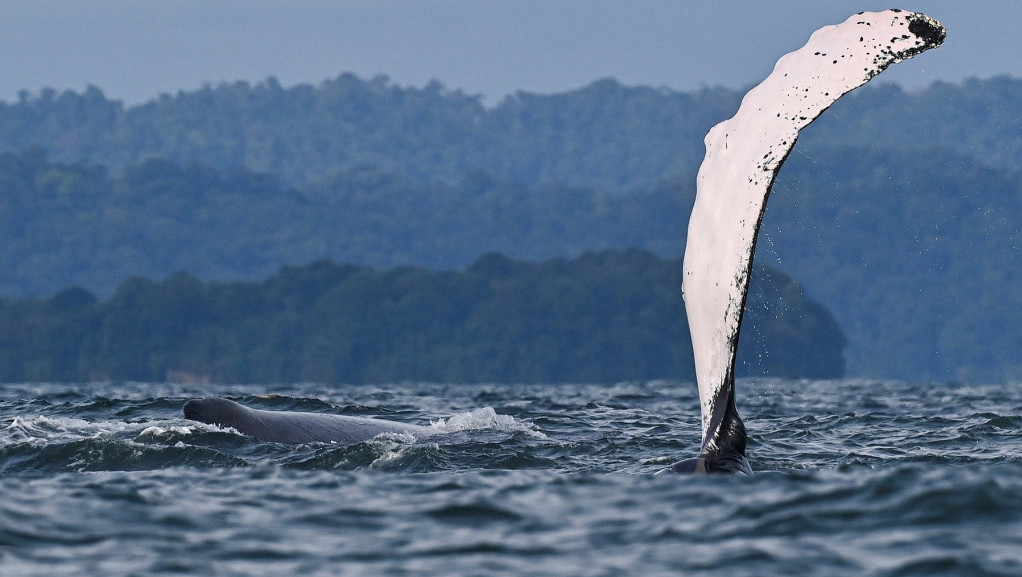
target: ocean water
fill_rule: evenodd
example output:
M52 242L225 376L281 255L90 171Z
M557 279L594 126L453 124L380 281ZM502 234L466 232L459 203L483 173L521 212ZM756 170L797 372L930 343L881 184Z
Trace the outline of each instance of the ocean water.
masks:
M314 384L263 386L144 384L7 384L0 389L0 576L232 575L410 575L421 576L582 575L1022 575L1022 387L1014 385L913 384L857 380L813 381L750 379L738 382L739 407L751 434L749 452L755 476L678 477L653 475L660 467L696 453L699 442L696 391L691 383L662 381L603 385L478 385L408 384L334 387ZM379 416L433 426L445 432L422 443L389 436L355 446L311 445L295 447L260 443L236 433L186 421L180 415L185 399L219 394L256 407Z

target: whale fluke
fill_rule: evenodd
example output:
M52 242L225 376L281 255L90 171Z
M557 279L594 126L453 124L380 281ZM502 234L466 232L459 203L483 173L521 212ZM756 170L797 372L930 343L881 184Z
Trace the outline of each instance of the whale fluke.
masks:
M227 399L213 397L188 401L183 408L184 418L225 428L231 428L262 441L288 444L333 443L348 445L367 441L383 433L407 433L418 439L436 434L437 430L427 427L377 419L317 413L285 411L268 411L250 408Z
M693 346L701 412L702 446L699 457L679 462L661 472L752 472L745 455L746 431L735 405L734 376L736 351L758 233L771 188L781 166L796 142L799 132L843 95L862 85L894 63L910 58L943 42L947 33L940 23L923 14L897 10L853 15L843 23L818 29L803 48L782 56L769 76L746 94L735 116L711 128L705 139L706 152L697 177L697 194L689 222L682 287Z

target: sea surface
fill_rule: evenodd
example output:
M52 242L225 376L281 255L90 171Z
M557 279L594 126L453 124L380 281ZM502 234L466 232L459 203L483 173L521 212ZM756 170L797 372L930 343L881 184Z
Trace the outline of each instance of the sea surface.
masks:
M4 576L236 575L241 576L412 575L416 576L841 575L1022 575L1022 386L750 379L738 383L739 408L750 431L749 454L755 476L684 477L653 474L677 459L694 456L699 444L697 397L692 383L663 381L609 385L405 384L370 386L282 385L264 386L121 383L79 384L9 384L0 386L0 574ZM436 427L444 433L418 443L395 435L348 447L324 444L293 447L259 442L237 433L183 420L180 408L188 398L221 395L255 407L375 416Z

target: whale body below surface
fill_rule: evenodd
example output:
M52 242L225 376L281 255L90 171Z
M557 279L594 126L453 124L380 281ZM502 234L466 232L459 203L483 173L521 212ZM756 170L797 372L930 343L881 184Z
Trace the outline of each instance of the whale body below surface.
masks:
M269 411L250 408L230 400L221 398L206 398L188 401L183 408L185 418L225 428L231 428L262 441L289 444L324 443L353 444L363 442L385 433L409 434L418 440L436 434L436 430L428 427L378 419L319 413L284 411Z
M682 286L693 347L701 410L702 444L699 457L678 462L661 472L690 473L736 472L752 473L746 454L746 429L736 409L734 385L736 353L758 232L774 180L802 130L843 95L862 85L891 65L942 44L947 32L940 23L923 14L897 10L879 12L855 14L843 23L818 29L803 47L780 58L771 74L746 94L735 116L711 128L705 139L706 152L697 177L697 193L689 223Z

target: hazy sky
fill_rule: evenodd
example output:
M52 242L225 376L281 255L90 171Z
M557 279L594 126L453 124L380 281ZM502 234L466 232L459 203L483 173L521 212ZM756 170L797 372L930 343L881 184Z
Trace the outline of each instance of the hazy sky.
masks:
M43 87L80 90L91 84L132 105L163 93L197 89L207 83L241 80L258 82L274 75L284 86L318 82L349 71L366 78L385 73L397 84L421 86L433 78L450 88L484 95L491 104L515 90L548 93L577 88L605 76L625 82L687 90L708 86L743 87L764 78L780 56L801 46L816 27L841 22L856 11L888 9L893 0L806 0L767 2L760 0L569 1L549 0L311 0L307 1L215 0L0 0L0 100L13 101L22 89L36 94ZM1007 73L1022 78L1022 1L916 0L904 8L928 13L948 26L949 36L943 47L890 69L883 77L910 87Z

